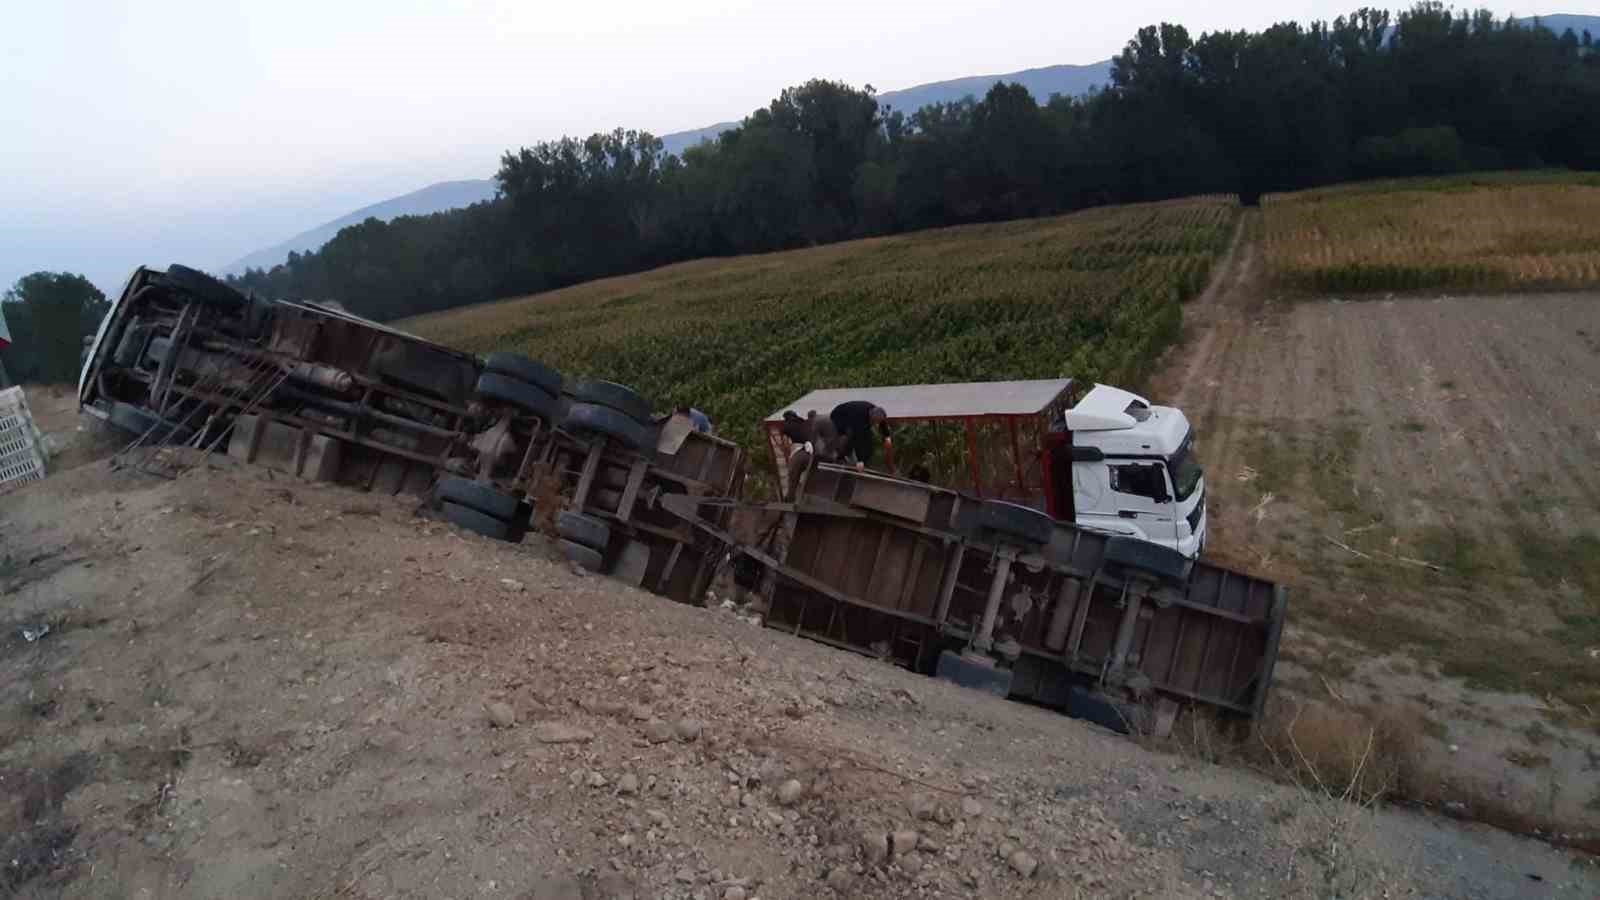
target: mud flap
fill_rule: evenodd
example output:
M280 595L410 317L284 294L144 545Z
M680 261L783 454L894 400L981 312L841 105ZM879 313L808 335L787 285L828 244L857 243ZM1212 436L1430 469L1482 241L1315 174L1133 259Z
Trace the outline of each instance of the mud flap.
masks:
M1003 698L1009 696L1013 675L1012 670L998 668L991 659L967 656L948 649L940 653L935 670L935 677L965 687L981 690Z

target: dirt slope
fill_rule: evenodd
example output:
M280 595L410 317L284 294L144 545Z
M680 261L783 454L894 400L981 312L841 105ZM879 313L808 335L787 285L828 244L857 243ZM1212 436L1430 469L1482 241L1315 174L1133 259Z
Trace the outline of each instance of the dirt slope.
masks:
M730 612L689 608L566 569L537 537L520 547L482 540L416 516L413 505L272 479L257 470L199 470L170 483L112 475L92 464L18 491L1 504L0 773L4 840L0 895L40 897L820 897L1294 896L1593 897L1600 887L1592 870L1543 845L1397 812L1365 812L1243 774L1160 754L1048 711L1002 702L746 623ZM20 633L43 623L54 630L30 643ZM516 721L497 728L489 711Z

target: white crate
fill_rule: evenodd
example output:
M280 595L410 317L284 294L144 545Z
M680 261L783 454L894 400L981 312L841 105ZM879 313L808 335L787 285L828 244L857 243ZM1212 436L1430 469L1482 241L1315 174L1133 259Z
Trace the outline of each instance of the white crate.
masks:
M0 390L0 494L22 483L44 479L46 472L46 458L42 432L37 428L20 387Z

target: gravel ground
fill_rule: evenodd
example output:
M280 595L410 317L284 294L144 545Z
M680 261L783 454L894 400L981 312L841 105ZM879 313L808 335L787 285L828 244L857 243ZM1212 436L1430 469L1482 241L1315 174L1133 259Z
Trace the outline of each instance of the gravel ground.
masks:
M1531 841L1402 812L1364 809L1138 744L1043 709L1004 702L750 624L730 611L687 607L568 569L538 536L516 546L473 537L417 514L417 504L292 482L221 462L167 482L85 465L8 495L0 509L0 799L6 823L0 895L55 897L350 897L677 898L1209 896L1596 897L1600 882L1589 863ZM53 630L30 643L20 632L46 623Z

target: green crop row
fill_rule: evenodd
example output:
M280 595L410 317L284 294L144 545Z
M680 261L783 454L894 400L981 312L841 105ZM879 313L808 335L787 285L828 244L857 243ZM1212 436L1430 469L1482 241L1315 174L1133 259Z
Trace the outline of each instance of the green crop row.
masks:
M1319 293L1358 293L1457 290L1576 289L1600 286L1600 177L1592 174L1544 172L1536 173L1494 173L1453 177L1384 181L1273 196L1264 200L1265 256L1276 282L1288 288Z
M1199 291L1232 234L1237 205L1229 198L1212 197L1088 211L1056 218L953 228L726 260L705 260L411 320L403 327L455 346L479 352L511 349L543 360L571 375L596 376L630 384L663 409L681 403L693 404L714 417L720 432L763 456L760 422L769 414L816 388L1061 377L1138 385L1181 328L1181 302Z

